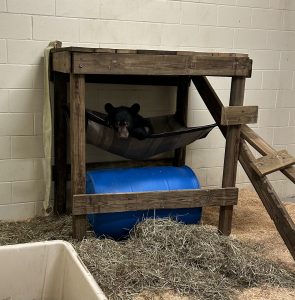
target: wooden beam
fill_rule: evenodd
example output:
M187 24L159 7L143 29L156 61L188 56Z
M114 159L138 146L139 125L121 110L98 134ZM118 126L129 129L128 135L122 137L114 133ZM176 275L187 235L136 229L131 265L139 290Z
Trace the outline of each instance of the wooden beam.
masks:
M227 130L224 161L223 172L222 187L234 187L236 182L237 165L238 161L239 153L240 131L241 126L239 125L228 126ZM245 85L245 78L241 77L233 77L231 87L230 100L229 104L232 106L239 106L243 105ZM231 232L232 218L233 210L233 206L220 206L219 223L219 231L228 236Z
M273 154L269 154L260 158L257 159L252 162L252 166L256 173L261 177L265 175L269 174L286 167L291 165L295 163L295 158L290 155L286 150L281 150Z
M233 125L246 124L257 123L258 113L258 106L231 106L227 107L223 107L222 109L221 118L221 125Z
M129 193L105 194L91 194L74 195L73 211L73 215L82 215L90 213L104 213L141 210L175 208L186 208L221 205L233 205L237 204L238 192L238 188L226 188L224 189L192 190L161 191L153 192Z
M85 80L84 75L78 75L70 74L70 132L71 154L71 185L72 199L74 194L83 194L86 190L85 147ZM86 220L86 216L73 216L73 237L81 240L86 234L86 228L87 224Z
M274 155L276 154L276 150L267 143L249 127L246 125L242 125L241 130L241 136L255 149L261 154L264 155ZM281 172L294 183L295 183L295 168L294 166L290 166L283 169L280 169Z
M137 54L99 53L88 53L72 52L73 60L72 66L74 74L97 74L152 75L172 75L170 76L181 75L187 76L194 75L221 76L251 76L252 62L248 57L233 57L211 56L198 55L196 52L194 55L169 55Z
M295 227L294 223L268 180L265 176L259 177L252 168L252 165L255 159L249 148L244 141L241 144L240 158L239 159L245 171L252 183L262 202L273 221L277 229L281 236L295 261Z

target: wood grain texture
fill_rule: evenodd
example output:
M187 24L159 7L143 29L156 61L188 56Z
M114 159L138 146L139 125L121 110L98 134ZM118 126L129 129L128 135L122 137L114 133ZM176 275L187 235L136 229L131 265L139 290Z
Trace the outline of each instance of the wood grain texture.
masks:
M259 158L252 162L252 166L256 173L261 177L274 172L281 169L294 164L295 162L295 158L289 154L286 150L281 150L279 151L278 151L274 154L269 154L260 158Z
M86 170L85 165L85 79L83 75L77 75L71 74L70 77L70 134L71 156L71 184L72 200L74 195L77 194L85 193L86 184L85 179L85 174ZM81 240L86 234L86 216L83 217L73 217L73 237Z
M179 78L179 82L177 88L176 110L175 116L177 121L181 124L187 126L188 101L188 97L190 82L191 81L190 77L186 76L185 77L181 77ZM182 147L175 150L174 165L177 166L181 166L185 164L186 154L186 146Z
M170 55L194 55L214 57L248 57L248 54L238 53L231 53L209 52L202 52L184 51L180 51L158 50L150 50L140 49L136 50L132 49L121 49L101 48L79 47L64 47L62 48L56 49L52 49L51 51L52 53L59 52L69 52L92 53L133 53L144 54L163 55L161 54Z
M227 107L223 107L222 109L221 118L221 125L231 125L248 124L257 123L258 115L258 106L231 106Z
M276 150L267 143L251 129L251 128L246 125L242 125L241 130L241 136L255 149L261 154L264 155L274 155L276 154ZM290 166L283 169L280 169L281 172L294 183L295 183L295 166Z
M67 164L67 127L65 117L63 111L63 104L67 104L67 86L66 77L64 73L55 72L54 75L54 146L55 168L56 172L54 173L55 177L54 194L54 214L62 214L66 212L66 198Z
M71 71L71 53L62 51L63 52L57 52L52 55L52 70L55 71L65 73L70 73Z
M237 188L227 188L225 189L195 190L160 191L154 192L130 193L104 194L94 194L74 195L73 212L74 215L83 215L89 213L102 213L117 212L156 209L177 208L187 208L207 206L226 205L233 205L237 204L238 190Z
M239 125L228 126L226 140L224 162L223 172L222 187L234 187L236 182L237 165L238 161L240 144L240 132L241 126ZM245 78L241 77L233 77L231 87L230 100L229 102L230 106L242 106L244 100L245 82ZM219 223L219 231L228 236L231 232L232 216L233 210L233 206L220 206Z
M280 234L291 254L295 261L295 227L294 223L268 180L265 176L259 177L252 168L252 164L255 159L249 148L244 141L241 144L240 161L245 171L252 183L262 202Z
M163 55L141 54L97 53L88 53L72 52L73 58L72 67L74 74L97 74L152 75L185 75L183 76L198 75L225 76L251 76L252 62L248 57L243 57L204 56L196 54L188 56L186 55Z

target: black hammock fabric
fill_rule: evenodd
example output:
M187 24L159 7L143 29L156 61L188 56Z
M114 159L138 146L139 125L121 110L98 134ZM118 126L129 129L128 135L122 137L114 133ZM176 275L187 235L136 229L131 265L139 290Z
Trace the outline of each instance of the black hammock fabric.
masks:
M86 142L93 145L101 148L111 153L119 155L128 159L138 160L142 160L164 152L171 151L189 144L198 139L205 138L208 134L217 124L213 124L204 126L187 128L178 123L173 115L162 116L149 118L150 121L153 127L154 133L148 137L142 140L130 136L126 139L120 138L115 130L109 127L106 121L106 114L90 110L86 110Z

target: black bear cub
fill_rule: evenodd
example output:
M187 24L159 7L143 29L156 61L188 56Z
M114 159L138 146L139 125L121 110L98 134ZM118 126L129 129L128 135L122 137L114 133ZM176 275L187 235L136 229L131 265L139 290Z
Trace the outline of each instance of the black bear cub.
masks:
M107 113L107 121L109 126L113 128L117 131L120 138L128 138L129 134L134 137L138 139L144 139L152 134L153 132L152 126L149 120L145 118L138 114L140 110L140 105L136 103L129 107L124 106L116 107L109 103L105 104L105 110Z

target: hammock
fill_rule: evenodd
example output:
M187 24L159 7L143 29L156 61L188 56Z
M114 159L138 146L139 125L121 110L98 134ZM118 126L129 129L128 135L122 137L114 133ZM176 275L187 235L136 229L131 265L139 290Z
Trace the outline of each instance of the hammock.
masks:
M86 122L87 127L86 132L86 143L94 145L114 154L119 155L128 159L138 160L142 160L161 153L174 150L189 144L198 139L205 138L208 134L217 124L213 124L204 126L187 128L177 122L174 115L170 115L155 117L149 119L152 124L155 133L142 140L129 136L127 139L119 138L117 132L113 129L107 126L106 118L106 114L90 110L86 110Z

